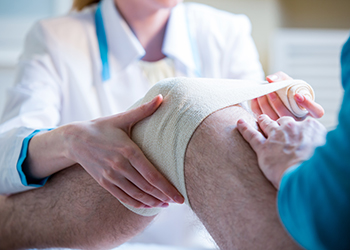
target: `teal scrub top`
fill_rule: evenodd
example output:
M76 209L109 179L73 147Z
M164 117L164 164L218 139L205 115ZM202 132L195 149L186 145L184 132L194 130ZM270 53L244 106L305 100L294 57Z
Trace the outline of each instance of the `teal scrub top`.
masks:
M317 148L312 158L304 162L297 167L287 170L282 179L277 202L280 219L291 236L303 247L307 249L350 249L350 38L343 47L341 59L342 75L342 84L345 91L341 108L339 115L339 123L336 129L327 134L326 143L324 146Z

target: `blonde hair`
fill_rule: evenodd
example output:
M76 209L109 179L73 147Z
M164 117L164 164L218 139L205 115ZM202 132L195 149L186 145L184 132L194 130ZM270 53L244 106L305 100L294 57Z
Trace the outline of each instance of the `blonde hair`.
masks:
M80 11L84 8L90 5L100 2L102 0L74 0L72 8L74 10Z

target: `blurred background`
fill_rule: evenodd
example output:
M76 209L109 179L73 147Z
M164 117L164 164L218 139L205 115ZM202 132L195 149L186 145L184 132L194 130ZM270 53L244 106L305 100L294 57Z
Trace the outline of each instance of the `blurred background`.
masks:
M259 52L261 61L266 75L281 70L287 73L294 78L303 79L314 87L316 94L316 100L325 108L326 114L320 121L330 130L337 124L337 113L341 102L342 94L340 79L340 56L341 48L349 35L350 25L350 0L195 0L191 2L203 3L232 13L245 14L250 18L253 27L252 34ZM0 0L0 113L2 112L6 90L14 81L16 63L21 52L25 35L33 24L39 19L62 15L70 11L72 0ZM211 241L205 241L206 235L199 237L192 237L192 244L207 248L215 248ZM175 235L171 233L163 239L168 242L176 239ZM188 218L184 218L184 223L195 223ZM201 225L195 225L200 232ZM155 239L149 239L150 243ZM161 215L158 220L162 220Z
M333 128L337 122L336 116L341 100L342 91L340 85L339 58L341 47L348 35L350 27L350 0L194 0L193 2L203 3L229 12L246 14L251 20L253 29L252 34L259 52L261 61L266 74L272 73L281 70L296 78L304 79L312 85L316 91L317 101L326 109L326 114L320 121L329 129ZM16 63L21 51L25 36L31 26L39 19L66 14L70 9L72 0L0 0L0 113L2 110L4 101L5 89L13 83Z

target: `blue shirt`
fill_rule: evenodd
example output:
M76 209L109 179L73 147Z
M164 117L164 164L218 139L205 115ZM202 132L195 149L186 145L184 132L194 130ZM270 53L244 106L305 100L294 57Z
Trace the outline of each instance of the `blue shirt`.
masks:
M317 148L312 158L304 162L298 167L288 170L284 175L282 179L278 196L278 209L280 217L285 227L292 237L302 246L307 249L350 249L350 38L343 48L341 60L342 70L342 84L345 91L343 101L339 115L339 125L332 131L327 134L326 143L324 146Z

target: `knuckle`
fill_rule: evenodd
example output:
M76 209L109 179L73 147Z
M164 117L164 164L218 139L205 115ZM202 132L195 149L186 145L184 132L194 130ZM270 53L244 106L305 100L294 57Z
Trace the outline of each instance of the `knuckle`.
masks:
M147 179L150 183L154 183L153 184L158 182L160 178L158 174L153 172L149 172L147 175Z
M125 196L122 196L118 197L118 200L123 203L130 204L131 206L131 203L128 198L125 197Z
M294 127L295 127L293 122L289 121L285 124L285 127L288 129L294 129Z
M153 207L157 207L161 205L162 203L162 202L155 200L153 200L148 203Z
M249 135L250 133L250 132L248 127L245 123L242 128L243 135L244 134Z
M112 176L112 171L109 167L108 169L103 169L102 174L104 180Z
M107 179L105 178L100 178L99 182L102 187L106 188L107 187L109 183Z
M307 119L304 121L307 125L311 125L315 124L315 120L311 119Z
M132 206L136 208L143 208L144 207L142 203L136 202L134 202Z
M137 208L141 207L142 204L141 204L135 200L130 197L126 195L119 195L121 196L117 197L120 202L124 203Z
M264 120L261 121L260 125L264 127L266 127L270 124L269 123L268 121L264 119Z
M111 169L109 170L109 174L112 174L117 171L117 172L121 172L126 170L127 168L126 163L125 165L125 160L120 159L116 159L111 165Z
M141 192L142 191L138 191L132 195L136 200L144 200L145 196L146 196L145 193Z
M137 154L137 150L131 145L125 145L124 147L120 149L121 154L126 158L129 159L136 156Z
M148 111L149 105L149 103L146 103L144 104L140 106L139 105L139 109L138 107L139 111L143 112L141 113L146 113L144 112Z
M252 139L252 144L255 146L259 146L261 143L260 138L259 140L258 136L254 136Z
M147 186L143 187L143 190L147 193L151 193L155 190L154 189L152 186L148 185L145 185Z

